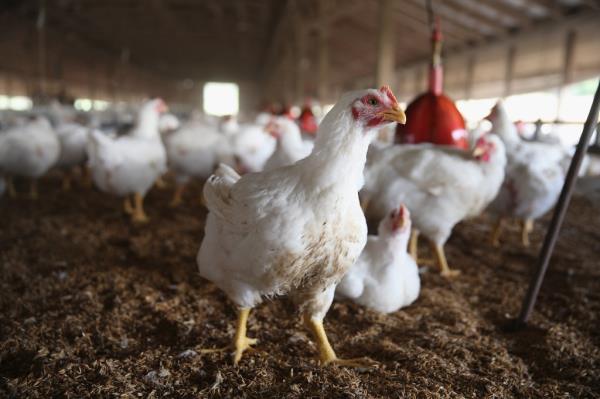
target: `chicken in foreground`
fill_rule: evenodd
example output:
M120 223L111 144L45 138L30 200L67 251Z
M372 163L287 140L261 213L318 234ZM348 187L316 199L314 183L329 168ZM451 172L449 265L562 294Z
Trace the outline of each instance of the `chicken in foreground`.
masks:
M288 295L298 307L308 328L312 331L317 342L320 364L357 365L361 362L338 359L328 340L322 321L332 302L336 286L361 253L367 238L367 227L358 199L368 147L378 128L392 122L405 123L405 116L389 87L383 87L379 90L372 89L346 93L326 116L319 129L313 153L292 165L260 173L250 173L241 177L229 167L222 164L204 186L204 197L209 211L205 228L205 234L197 258L200 274L220 287L239 308L239 315L234 342L235 351L234 362L238 364L244 352L257 341L246 336L246 325L250 310L262 302L263 297Z
M12 128L0 135L0 176L5 175L8 195L14 198L17 194L13 182L13 176L17 176L29 178L31 182L30 189L30 195L32 199L38 198L37 179L44 175L59 159L60 151L60 143L48 120L44 117L38 116L33 120Z
M533 230L534 220L542 216L554 206L560 194L571 158L570 154L562 145L537 142L528 142L521 139L502 102L498 101L488 118L493 124L492 132L500 137L506 146L507 156L506 177L497 197L489 207L489 211L497 217L496 225L492 233L491 241L494 246L499 246L502 229L507 218L518 218L522 222L521 239L523 246L530 246L529 234Z
M159 132L159 115L167 110L165 103L160 99L155 99L145 103L140 110L137 123L134 129L126 135L114 139L96 130L92 131L88 148L89 163L94 183L103 191L125 197L124 208L126 213L130 214L133 222L144 222L148 220L143 208L143 198L155 182L166 170L166 153ZM129 196L133 196L133 206L130 200Z
M407 252L407 248L411 231L411 221L408 209L402 205L397 209L392 210L379 224L377 236L369 236L365 247L357 261L344 277L336 289L336 296L350 299L359 304L382 313L390 313L409 305L417 299L420 289L420 279L416 262Z
M450 269L445 255L444 246L456 224L466 218L479 215L495 197L503 181L506 162L506 155L502 141L492 135L479 137L472 152L453 147L428 144L406 145L396 145L372 152L365 174L366 183L361 195L367 219L371 222L380 220L397 206L398 201L403 202L412 214L413 232L410 247L411 254L417 261L417 240L420 232L429 239L442 275L449 277L457 275L458 271Z

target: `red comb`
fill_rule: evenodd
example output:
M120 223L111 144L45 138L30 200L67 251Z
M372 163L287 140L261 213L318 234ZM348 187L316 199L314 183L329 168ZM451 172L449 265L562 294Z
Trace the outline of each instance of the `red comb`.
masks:
M392 102L393 103L398 103L397 99L396 98L391 90L389 86L385 85L387 86L382 86L380 89L381 92L385 93Z

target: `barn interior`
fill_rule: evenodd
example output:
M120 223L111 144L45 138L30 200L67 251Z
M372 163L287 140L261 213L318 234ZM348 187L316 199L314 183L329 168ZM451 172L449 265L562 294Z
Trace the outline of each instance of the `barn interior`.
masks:
M600 197L600 135L594 133L534 311L526 326L517 330L507 328L520 311L553 217L552 209L537 220L528 246L522 245L518 223L511 221L499 248L488 243L495 219L485 212L457 225L445 247L450 264L462 273L454 279L443 278L425 258L420 270L421 294L411 306L384 315L347 300L335 300L324 321L337 352L347 358L366 356L375 363L371 368L319 367L317 349L291 300L268 299L252 313L248 329L259 343L235 366L228 351L203 351L226 345L233 336L236 307L219 288L199 275L195 257L202 241L208 212L202 198L204 179L194 179L179 193L177 180L170 171L145 196L146 223L132 223L121 211L122 198L106 193L86 182L86 168L79 164L66 188L63 170L52 168L37 180L36 199L28 198L29 180L15 177L16 198L0 179L0 396L11 397L428 397L596 397L600 384L600 293L600 218L596 210ZM439 85L464 119L464 132L490 127L485 118L500 98L525 141L552 142L574 152L587 119L593 131L599 115L588 116L600 74L600 1L592 0L2 0L0 4L0 154L2 159L2 134L34 116L72 115L82 125L114 128L118 137L134 123L137 110L150 99L160 97L183 126L198 113L218 123L233 118L241 124L254 122L259 114L284 115L299 122L304 136L316 134L301 123L306 111L318 122L347 91L389 86L411 122L407 107L432 85L432 63L444 69ZM399 134L393 131L381 140L394 143ZM424 241L419 248L427 256L435 256ZM431 37L441 32L439 54Z

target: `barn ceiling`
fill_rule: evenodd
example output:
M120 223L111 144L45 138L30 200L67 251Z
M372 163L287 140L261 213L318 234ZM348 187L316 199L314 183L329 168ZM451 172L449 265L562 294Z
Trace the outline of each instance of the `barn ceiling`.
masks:
M278 73L291 75L299 63L309 76L316 71L319 53L316 49L317 37L326 26L332 84L342 85L356 77L372 74L375 69L378 27L378 0L61 0L3 0L0 4L0 32L6 41L24 29L34 33L40 17L40 9L44 8L47 28L60 34L47 37L67 53L71 50L67 39L71 36L106 55L103 62L127 64L170 81L221 79L265 81ZM549 24L589 10L599 11L599 0L433 0L435 11L442 19L447 51L477 46L544 24ZM394 3L395 56L397 65L409 64L429 57L429 31L425 0L400 0ZM289 57L287 69L279 67L285 57ZM308 79L307 86L315 86L316 82ZM300 36L304 44L298 52Z

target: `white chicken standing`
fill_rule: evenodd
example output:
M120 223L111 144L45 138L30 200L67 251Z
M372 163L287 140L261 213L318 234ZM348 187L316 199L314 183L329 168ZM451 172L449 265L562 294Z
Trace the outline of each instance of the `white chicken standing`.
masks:
M155 182L166 170L166 152L159 133L159 115L167 110L165 103L159 98L146 102L140 109L136 126L133 130L126 135L114 139L96 130L92 131L88 148L89 163L94 183L103 191L125 197L124 207L126 213L130 214L133 221L144 222L148 219L143 208L143 199L145 195ZM133 206L130 201L129 195L133 195Z
M214 127L209 125L202 121L195 119L185 124L179 130L165 138L169 166L175 175L176 187L171 206L175 207L181 204L185 187L191 178L207 179L215 169L223 148L227 148L227 138Z
M204 196L209 213L205 227L205 233L197 258L200 274L220 287L239 308L239 315L234 342L235 351L234 362L239 362L244 351L256 341L246 336L246 325L250 309L258 305L264 297L288 294L300 308L306 324L316 337L321 364L357 365L356 362L338 359L328 341L322 322L332 302L336 285L361 253L367 238L367 227L358 199L367 150L377 128L394 121L405 123L405 116L389 88L383 87L379 90L370 89L345 94L325 118L320 126L313 153L292 165L260 173L251 173L241 177L231 168L222 164L204 186Z
M398 209L393 210L379 223L377 236L369 236L365 247L357 261L344 277L336 289L336 296L351 299L357 303L382 313L390 313L409 305L417 299L420 289L420 279L416 261L408 254L407 248L411 230L410 213L402 204Z
M63 190L69 190L71 183L72 169L84 165L87 158L86 151L89 133L89 129L81 124L73 123L62 123L57 126L55 130L60 142L61 147L60 156L55 166L64 170L63 181Z
M267 124L265 130L271 134L277 141L276 149L267 161L263 170L269 170L292 164L309 155L312 151L314 144L312 141L303 141L300 129L295 122L286 117L277 117Z
M514 125L510 119L502 101L498 101L488 118L493 124L492 132L500 137L506 146L507 156L506 176L497 197L490 205L488 210L497 217L496 225L493 230L491 240L494 246L498 246L503 224L506 218L516 218L522 221L521 237L523 245L529 246L529 234L533 228L534 220L548 212L555 204L560 194L571 157L567 149L559 144L553 144L537 142L528 142L521 140Z
M37 179L45 174L58 160L60 153L60 143L48 120L44 117L39 116L23 125L12 128L0 135L0 175L6 176L6 183L9 196L15 197L16 193L12 179L13 176L23 176L31 179L30 194L32 198L37 198Z
M436 256L436 260L442 274L449 277L459 273L449 268L443 247L450 235L454 226L463 219L479 215L495 197L503 181L506 158L504 146L498 138L492 135L479 137L472 153L457 148L428 144L406 145L396 145L378 150L371 154L365 173L365 187L360 194L368 221L379 221L402 201L412 213L413 231L410 248L412 256L417 259L417 240L420 232L429 239Z

